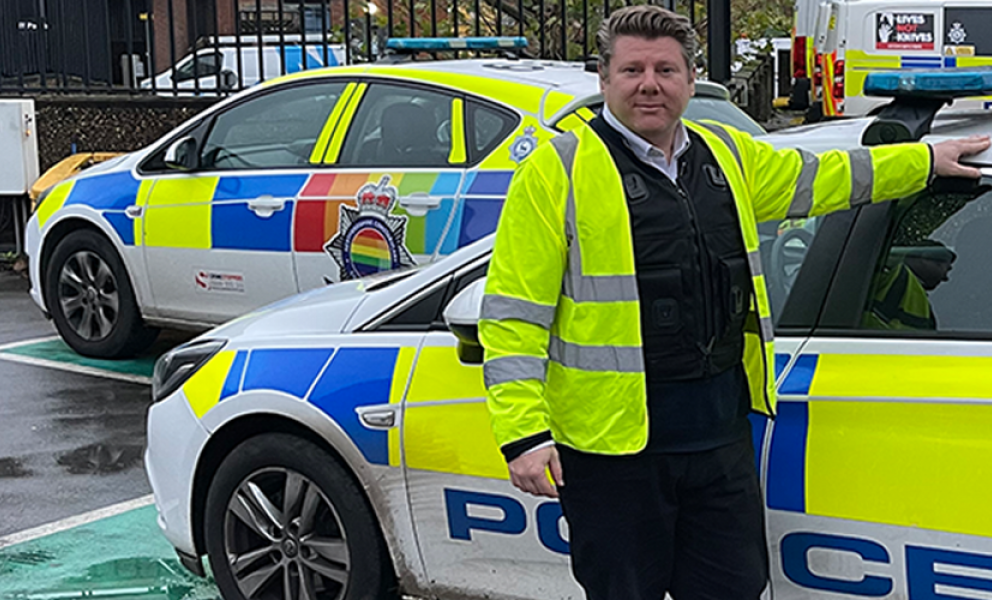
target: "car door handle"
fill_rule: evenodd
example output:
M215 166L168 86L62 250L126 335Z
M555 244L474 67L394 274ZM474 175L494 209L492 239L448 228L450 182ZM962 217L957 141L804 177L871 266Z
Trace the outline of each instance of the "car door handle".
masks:
M387 430L397 426L397 412L401 406L394 404L387 404L385 405L379 405L356 407L356 411L362 424L367 428L375 430Z
M429 210L437 209L441 204L441 197L433 196L423 192L416 192L398 199L400 206L406 210L411 216L418 217L426 215Z
M286 199L276 198L269 195L263 195L247 202L248 208L261 218L268 218L275 212L283 210L285 207Z

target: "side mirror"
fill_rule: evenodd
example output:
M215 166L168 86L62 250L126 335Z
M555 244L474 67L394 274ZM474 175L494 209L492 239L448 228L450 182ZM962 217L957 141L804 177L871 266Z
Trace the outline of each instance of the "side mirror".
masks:
M183 171L189 171L197 167L197 158L196 153L197 147L196 140L192 137L185 137L176 141L169 146L166 152L164 159L166 166L172 169Z
M461 362L475 365L483 363L483 348L478 337L478 322L480 317L486 279L482 278L470 284L455 296L446 307L443 314L446 325L458 339L458 355Z
M224 69L219 76L219 88L222 90L234 90L237 85L237 75L230 70Z

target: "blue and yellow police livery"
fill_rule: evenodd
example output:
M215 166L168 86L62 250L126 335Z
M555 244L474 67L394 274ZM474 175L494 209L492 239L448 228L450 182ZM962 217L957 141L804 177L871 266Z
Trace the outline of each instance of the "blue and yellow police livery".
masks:
M166 354L156 365L146 461L162 529L189 568L202 574L205 555L224 597L385 597L397 591L427 597L557 600L581 596L568 570L568 531L557 502L525 496L512 486L490 429L475 332L493 236L485 236L428 265L412 270L387 272L310 291L240 318ZM773 595L777 599L875 598L925 600L986 597L992 588L992 516L987 509L992 479L992 296L992 177L976 186L938 180L927 190L891 203L862 206L846 213L761 226L761 251L776 328L777 418L754 417L753 438L766 501ZM811 127L766 138L776 147L849 148L866 132L869 120ZM982 114L936 118L931 139L992 131L992 118ZM382 190L382 178L364 181L373 204ZM992 153L974 157L976 164L992 167ZM356 207L350 224L365 217ZM903 91L919 82L898 81Z
M148 148L90 168L46 191L27 229L33 299L53 317L63 338L79 353L114 357L136 351L153 337L152 327L174 324L210 326L296 292L381 271L428 263L493 231L512 171L534 146L555 133L553 124L597 96L597 77L576 63L480 59L476 60L363 65L295 73L248 90L205 111Z
M268 82L219 103L144 150L102 163L46 190L26 231L33 298L53 319L65 342L84 355L111 357L135 353L154 339L155 327L177 325L206 328L299 291L388 270L428 263L494 231L513 168L540 142L591 117L600 100L597 76L578 63L490 58L458 61L385 63L299 72ZM759 134L762 129L732 103L723 86L702 83L691 108L693 118L713 118ZM408 40L421 46L470 48L517 47L521 38L470 38L459 40Z

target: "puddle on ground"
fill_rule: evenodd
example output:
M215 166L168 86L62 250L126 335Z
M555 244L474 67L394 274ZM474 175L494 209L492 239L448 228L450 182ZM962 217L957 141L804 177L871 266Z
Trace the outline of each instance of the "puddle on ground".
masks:
M0 478L18 478L30 476L33 473L28 469L24 468L21 460L13 457L0 457Z
M136 445L92 444L62 454L57 457L57 463L66 468L70 474L103 474L116 473L140 464L142 456L142 446Z
M89 566L84 574L65 578L56 582L46 581L41 572L29 589L9 591L0 595L3 600L61 600L111 597L120 600L136 599L149 600L216 600L221 597L211 579L200 578L189 572L174 559L132 557L112 560ZM0 564L12 558L0 552Z

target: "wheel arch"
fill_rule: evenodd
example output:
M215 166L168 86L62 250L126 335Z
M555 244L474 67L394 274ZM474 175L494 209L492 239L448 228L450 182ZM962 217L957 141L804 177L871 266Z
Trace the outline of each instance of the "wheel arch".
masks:
M267 413L252 413L229 421L211 434L207 443L201 451L194 475L190 499L190 522L194 547L198 557L206 553L204 516L209 487L220 465L235 447L249 438L262 434L282 433L296 436L309 441L328 453L347 473L361 492L367 508L374 517L379 534L379 540L390 559L390 568L396 581L400 581L397 565L401 559L398 545L384 529L380 512L370 497L370 486L361 478L352 465L325 437L302 423L283 414Z
M60 242L72 233L84 230L89 230L104 238L112 247L123 265L127 268L128 262L119 250L118 245L110 235L96 223L80 216L69 216L54 223L44 235L41 246L39 269L42 300L48 308L48 284L46 274L48 270L51 258ZM138 297L138 290L131 269L125 268L126 273L133 293ZM138 309L143 308L139 302Z

